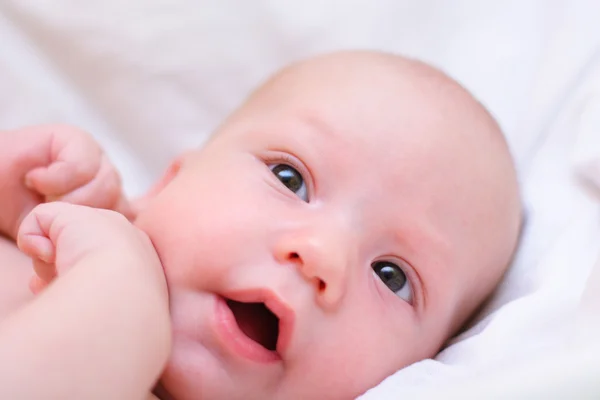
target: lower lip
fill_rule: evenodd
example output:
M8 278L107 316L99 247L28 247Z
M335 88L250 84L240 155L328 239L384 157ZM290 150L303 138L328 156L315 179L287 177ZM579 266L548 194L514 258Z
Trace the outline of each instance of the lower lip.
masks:
M215 308L217 329L224 343L235 353L252 361L265 364L277 362L280 358L277 352L268 350L244 334L239 327L236 321L235 317L223 298L219 296L216 301Z

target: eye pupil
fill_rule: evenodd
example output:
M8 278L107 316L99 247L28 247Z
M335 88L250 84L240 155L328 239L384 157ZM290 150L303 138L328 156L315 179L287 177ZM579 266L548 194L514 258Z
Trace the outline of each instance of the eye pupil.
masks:
M394 269L390 266L385 265L387 266L382 267L381 270L381 276L384 281L389 282L387 281L392 281L397 274L395 269Z
M387 285L389 289L395 292L399 291L406 285L407 281L406 275L404 273L401 268L394 264L389 262L377 262L372 266L375 272L383 282Z
M283 164L278 164L271 170L283 184L290 190L295 193L299 191L302 187L304 182L302 177L300 173L293 168L287 165Z

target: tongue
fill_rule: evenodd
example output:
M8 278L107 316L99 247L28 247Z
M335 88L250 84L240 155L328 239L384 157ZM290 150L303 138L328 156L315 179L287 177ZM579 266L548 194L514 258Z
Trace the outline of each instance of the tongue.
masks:
M275 350L278 336L278 319L265 307L263 303L243 303L230 300L227 302L235 317L238 325L244 334L264 347L269 350Z

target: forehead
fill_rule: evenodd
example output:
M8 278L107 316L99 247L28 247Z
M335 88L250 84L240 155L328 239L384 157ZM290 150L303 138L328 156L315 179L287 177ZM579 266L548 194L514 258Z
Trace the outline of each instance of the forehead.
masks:
M444 214L459 203L451 199L464 199L467 187L463 178L470 173L469 153L475 154L474 142L463 137L468 128L469 108L463 106L464 93L457 93L457 86L440 81L440 76L418 76L414 73L404 73L388 65L368 64L369 69L355 66L345 69L336 64L293 73L267 85L233 116L222 130L229 137L257 148L266 146L289 151L298 156L307 157L308 167L326 171L336 177L335 189L339 192L346 187L356 197L362 197L372 203L394 200L398 206L412 198L415 206ZM463 195L448 196L447 193L456 193L459 188Z
M381 167L387 161L396 164L409 161L406 157L411 154L415 160L421 153L431 158L437 156L435 152L456 142L452 136L460 132L467 116L464 106L464 92L460 87L430 68L399 67L397 63L350 59L347 64L339 62L317 63L282 74L257 92L238 114L254 121L304 124L305 128L292 131L290 126L278 132L252 132L279 135L289 140L318 140L320 145L330 145L353 155L371 158L378 157Z
M356 183L394 198L410 189L413 194L424 190L430 195L439 186L442 175L447 183L450 168L456 169L459 165L457 159L461 150L457 136L463 128L464 122L431 95L431 89L405 79L386 79L385 74L374 71L371 75L357 74L336 80L336 75L323 74L313 78L301 77L286 84L285 80L272 89L254 99L237 114L238 139L259 146L265 144L312 156L311 163L315 168L321 166L338 176L338 186L345 183L356 187Z
M233 137L251 147L260 150L266 146L273 150L287 151L298 157L315 176L318 193L327 198L341 200L339 204L348 204L355 210L354 215L358 215L374 224L393 226L393 230L409 239L407 244L416 249L429 246L430 256L447 259L454 239L451 226L445 223L443 215L455 215L461 211L454 209L460 196L449 196L460 184L460 150L452 132L461 129L454 121L445 117L447 113L413 85L382 88L381 84L364 87L350 83L346 85L304 85L301 91L281 92L279 96L254 103L243 111L232 126Z

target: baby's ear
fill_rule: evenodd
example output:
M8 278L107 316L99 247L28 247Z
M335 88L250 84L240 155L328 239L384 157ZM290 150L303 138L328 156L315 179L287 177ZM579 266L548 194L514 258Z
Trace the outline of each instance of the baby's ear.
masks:
M149 190L144 197L150 198L155 196L161 192L177 175L179 172L183 163L186 158L186 154L182 154L175 159L169 166L165 172L162 176Z
M147 193L139 198L134 200L133 205L135 216L144 208L147 201L151 199L157 195L176 177L185 161L187 157L187 153L184 153L176 158L170 165L160 179L151 187Z

